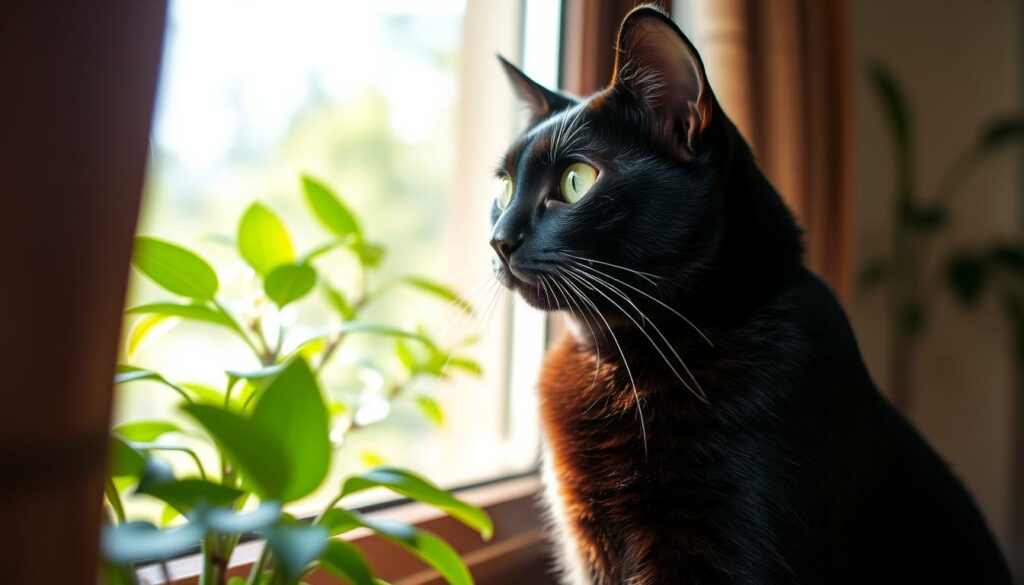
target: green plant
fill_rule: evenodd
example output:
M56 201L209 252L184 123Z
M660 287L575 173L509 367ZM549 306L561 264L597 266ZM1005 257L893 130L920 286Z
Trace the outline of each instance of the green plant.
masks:
M869 83L882 108L895 148L896 185L893 200L893 226L891 247L885 256L872 259L861 265L858 281L861 290L868 290L884 282L889 283L892 390L893 402L902 409L910 408L913 398L913 363L918 345L928 327L931 308L944 290L952 291L956 300L964 307L975 307L986 287L993 288L1012 323L1017 359L1024 359L1024 247L1021 241L993 241L955 250L935 263L931 261L937 241L951 223L952 203L963 190L967 178L990 156L1001 149L1024 139L1024 117L1017 115L1002 116L988 123L973 143L967 146L941 176L933 194L923 197L917 177L913 122L904 93L894 76L881 65L873 64L868 69Z
M459 354L468 341L445 350L425 333L363 320L365 306L400 285L432 295L462 311L473 312L469 304L447 287L422 277L404 277L371 289L368 285L385 252L383 247L366 239L359 220L326 185L306 176L301 182L308 207L332 238L302 256L295 253L286 225L268 208L256 202L241 217L234 245L263 293L225 303L216 272L202 257L175 244L148 237L137 237L133 264L143 275L181 299L131 307L125 312L138 319L128 337L129 352L168 319L191 321L227 330L251 351L259 367L251 371L225 371L223 389L178 382L169 375L134 365L119 365L115 383L148 382L176 392L189 425L170 420L133 420L112 429L110 466L105 497L109 519L104 534L104 578L109 583L133 583L132 563L165 560L201 546L203 562L201 585L294 584L318 566L356 585L378 584L358 549L336 536L363 527L412 552L455 585L473 582L456 552L439 537L409 525L366 517L339 505L344 497L376 487L437 507L488 538L493 530L488 515L407 470L383 466L345 477L332 501L313 520L299 521L283 507L314 492L325 482L332 460L332 420L341 417L350 422L334 426L334 432L358 432L348 402L326 397L322 389L323 369L344 341L355 334L393 338L393 353L403 370L399 376L384 376L383 394L392 401L403 397L414 379L424 376L441 378L453 369L479 375L479 366L471 358ZM274 336L266 332L266 316L306 297L318 287L341 322L284 350L288 328L277 324ZM345 294L316 269L316 259L335 251L352 254L360 267L356 294ZM258 532L268 543L248 578L228 577L228 561L242 535ZM123 501L126 495L151 497L164 502L163 527L129 518ZM178 478L161 454L176 451L190 458L195 470ZM441 422L441 408L427 393L412 397L429 419ZM215 456L211 462L178 438L197 434ZM185 521L168 527L179 514Z

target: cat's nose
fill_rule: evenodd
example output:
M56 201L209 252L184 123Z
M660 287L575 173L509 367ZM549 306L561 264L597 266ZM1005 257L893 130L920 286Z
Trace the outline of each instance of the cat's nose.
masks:
M496 236L490 241L490 245L507 265L512 254L522 245L524 240L521 236L513 237L508 237Z

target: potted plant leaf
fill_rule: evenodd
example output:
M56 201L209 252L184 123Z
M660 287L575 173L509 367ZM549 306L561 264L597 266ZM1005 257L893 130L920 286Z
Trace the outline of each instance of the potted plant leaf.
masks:
M137 237L133 262L136 269L176 299L130 307L125 313L136 322L128 337L128 348L137 347L150 333L169 320L196 322L227 331L250 351L259 367L246 372L225 368L221 387L179 382L172 373L133 365L119 365L115 384L151 383L177 395L179 418L130 420L112 429L105 503L108 519L103 536L103 581L115 584L135 582L134 566L141 562L161 563L199 548L203 563L201 585L296 584L317 567L356 585L379 584L358 548L340 537L353 530L365 528L418 556L453 585L473 582L458 554L438 536L410 525L368 517L342 505L348 496L378 487L437 508L489 538L493 528L487 515L411 471L385 465L344 477L330 502L313 518L295 519L286 506L320 489L328 476L338 435L361 431L348 403L329 396L322 387L325 367L350 336L389 337L403 371L383 383L385 399L400 400L419 377L444 378L456 370L478 376L481 367L463 352L468 340L444 348L423 331L365 320L365 306L401 285L438 298L456 310L471 313L474 309L450 288L421 276L406 276L369 289L385 250L367 238L357 217L328 186L310 177L302 177L302 188L308 208L329 234L325 242L302 255L295 253L287 227L270 208L255 202L241 216L234 245L260 292L229 303L223 296L217 272L199 255L177 244L149 237ZM265 318L320 289L338 322L287 347L288 326L280 324L269 334ZM318 257L337 251L353 255L359 267L357 293L342 293L317 268ZM229 576L231 556L242 537L256 535L267 540L262 555L246 576ZM139 496L158 500L165 505L160 524L131 517L124 500ZM426 392L411 397L430 420L441 421L440 405ZM189 471L175 473L164 457L175 452L191 461ZM197 436L206 449L191 447Z

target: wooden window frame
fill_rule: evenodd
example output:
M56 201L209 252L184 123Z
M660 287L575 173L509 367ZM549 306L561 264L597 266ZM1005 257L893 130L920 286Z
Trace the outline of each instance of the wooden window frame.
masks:
M485 542L475 532L444 513L422 504L411 502L390 505L366 513L367 517L403 521L442 536L461 556L478 582L490 585L543 582L547 566L548 552L544 524L538 502L541 485L537 474L530 474L458 491L460 497L486 511L494 521L495 531L493 538ZM358 529L342 537L360 548L377 577L396 585L439 585L445 583L438 574L409 553L366 529ZM172 585L198 585L202 561L197 553L170 561L166 564ZM239 545L231 559L229 576L247 576L264 545L264 540L253 540ZM147 565L138 569L140 583L167 584L160 565ZM303 579L313 585L337 583L337 579L319 568Z

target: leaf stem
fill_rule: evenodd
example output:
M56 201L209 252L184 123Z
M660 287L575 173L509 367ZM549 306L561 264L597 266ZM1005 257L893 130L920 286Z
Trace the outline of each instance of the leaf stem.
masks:
M263 568L269 559L269 543L264 542L264 546L258 559L252 566L249 577L246 582L247 585L256 585L258 582L263 570Z
M245 334L244 330L235 317L227 309L221 302L216 299L212 299L212 303L221 315L230 320L233 325L232 329L237 333L258 358L261 356L260 352L248 335Z
M105 493L113 511L118 523L124 523L126 520L126 516L121 498L115 485L112 478L108 477L106 482Z

